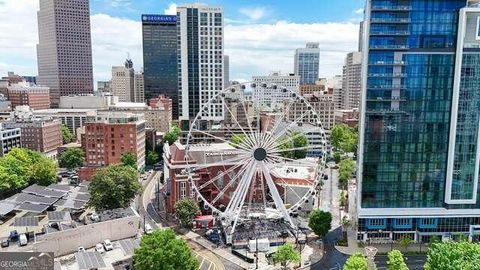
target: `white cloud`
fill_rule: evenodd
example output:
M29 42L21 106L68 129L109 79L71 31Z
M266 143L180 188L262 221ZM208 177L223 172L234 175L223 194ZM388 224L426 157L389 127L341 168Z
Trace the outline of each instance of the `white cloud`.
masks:
M243 15L248 17L251 21L256 21L262 18L266 15L267 12L265 7L256 7L252 8L243 8L239 9L239 13Z
M353 12L356 14L363 14L364 13L364 9L362 8L358 9Z
M176 8L177 10L177 5L175 3L171 3L168 7L168 8L164 10L164 14L169 15L176 15L177 13Z
M127 7L131 5L132 3L131 4L130 0L105 0L106 3L110 6L115 8L122 7Z

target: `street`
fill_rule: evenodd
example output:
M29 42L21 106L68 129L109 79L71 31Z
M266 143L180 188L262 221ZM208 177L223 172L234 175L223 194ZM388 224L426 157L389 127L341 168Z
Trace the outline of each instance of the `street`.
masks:
M331 212L332 216L332 228L336 228L336 227L340 226L340 205L339 201L340 195L340 190L338 187L338 170L329 169L325 169L328 176L328 180L323 180L323 185L322 189L319 194L319 209L323 211Z
M410 270L420 270L424 268L423 266L424 266L426 259L426 255L414 255L410 256L404 256L406 262ZM383 270L387 269L387 263L388 257L385 255L380 255L375 257L375 261L378 270Z

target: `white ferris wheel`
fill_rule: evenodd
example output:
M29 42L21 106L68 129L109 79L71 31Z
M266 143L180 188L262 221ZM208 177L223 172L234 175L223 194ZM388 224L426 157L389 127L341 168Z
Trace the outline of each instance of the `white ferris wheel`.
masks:
M214 96L201 107L190 127L185 146L185 160L187 167L184 172L187 176L192 188L192 195L223 224L228 243L234 233L238 223L253 218L279 219L286 223L293 229L297 226L291 217L307 203L311 203L322 180L326 162L326 143L325 132L314 108L306 99L285 87L269 84L243 83L231 86ZM210 116L219 112L223 114L220 120Z

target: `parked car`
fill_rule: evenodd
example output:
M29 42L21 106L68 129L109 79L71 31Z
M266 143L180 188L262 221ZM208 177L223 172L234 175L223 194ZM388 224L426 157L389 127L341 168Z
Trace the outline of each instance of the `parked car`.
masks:
M28 240L27 239L26 234L20 234L19 238L19 242L20 246L24 246L28 244Z
M113 250L113 246L112 242L108 239L106 239L105 241L104 239L103 245L106 251L108 251Z
M147 234L151 234L153 231L153 229L150 224L146 223L148 224L145 224L145 233Z
M102 254L105 253L105 250L102 244L100 243L99 243L95 246L95 250L100 253Z
M85 252L86 251L84 247L83 246L79 246L78 248L78 252Z
M11 242L7 239L5 239L1 241L1 247L4 248L9 246L9 242Z
M10 230L10 233L9 237L10 241L15 242L17 241L19 236L17 231L16 230L12 230L11 232Z

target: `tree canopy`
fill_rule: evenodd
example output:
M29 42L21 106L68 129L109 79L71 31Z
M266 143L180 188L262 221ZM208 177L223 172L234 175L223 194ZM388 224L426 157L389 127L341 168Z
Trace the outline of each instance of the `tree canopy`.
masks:
M240 148L245 141L246 137L245 134L235 134L231 137L230 141L230 145L236 148ZM244 144L243 146L245 146Z
M466 241L456 242L448 241L446 242L437 242L432 244L429 248L427 254L427 260L424 269L427 270L435 270L439 269L446 270L473 270L480 269L480 243L473 243Z
M355 170L355 164L353 160L349 158L348 159L344 159L340 161L339 166L339 182L342 186L346 186L347 185L349 180L352 176L352 175Z
M140 270L175 270L179 269L186 270L195 270L199 268L199 263L186 242L182 239L177 238L172 229L167 229L163 230L156 230L151 234L142 236L141 240L140 247L136 249L133 256L134 268Z
M316 234L320 237L324 237L328 232L331 229L332 217L331 213L327 212L324 212L317 209L315 209L310 213L308 221L308 225L313 231Z
M156 164L159 160L159 156L156 152L152 151L148 151L148 153L146 157L146 165L151 165L149 166Z
M404 260L403 254L398 250L393 250L388 253L387 269L390 270L409 270Z
M337 124L332 128L330 137L332 144L336 149L345 153L350 152L356 152L358 140L358 134L356 129L350 128L344 124Z
M281 155L284 157L295 159L301 159L306 157L307 150L306 148L308 144L308 140L306 136L303 132L297 131L291 131L288 135L284 135L279 139L280 145L280 149L282 150Z
M80 148L69 148L60 154L59 163L60 167L69 169L69 170L82 166L82 165L85 160L85 156L84 151Z
M168 142L169 145L172 145L176 140L177 142L178 137L180 136L181 132L180 128L176 125L172 125L171 130L167 133L166 133L164 137L164 141Z
M136 171L137 167L137 158L135 153L129 152L125 152L127 153L123 153L121 157L121 161L122 165L127 166L129 166L135 169Z
M89 191L91 195L89 202L89 206L99 210L107 210L119 208L124 208L129 206L131 201L140 190L141 186L137 179L137 174L136 170L129 166L115 165L111 165L107 167L98 169L92 178L89 187Z
M38 152L23 148L14 148L4 156L0 158L0 191L5 194L11 192L24 188L31 184L36 183L40 185L48 185L56 182L56 165L52 160L44 156Z
M272 257L274 264L279 263L280 263L283 269L287 269L287 265L290 263L296 263L300 262L301 256L300 258L300 253L296 250L294 248L291 244L287 243L286 243L279 247L278 247L277 251L272 255Z
M70 142L74 141L74 136L68 128L64 125L62 125L61 132L62 130L63 143L66 144L70 143Z
M368 261L366 257L363 254L359 253L355 253L348 258L343 267L343 270L368 270Z
M175 214L176 216L179 220L182 226L187 228L191 228L193 220L199 213L200 215L200 210L197 203L193 200L189 198L188 198L177 201L175 204Z

